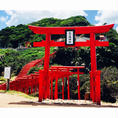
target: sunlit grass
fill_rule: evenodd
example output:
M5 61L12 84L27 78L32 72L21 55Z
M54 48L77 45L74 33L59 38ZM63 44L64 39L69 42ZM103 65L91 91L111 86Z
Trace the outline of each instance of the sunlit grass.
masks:
M21 92L17 91L10 90L8 91L4 90L0 90L0 93L4 93L8 94L21 96L25 98L32 99L34 99L38 97L34 97Z

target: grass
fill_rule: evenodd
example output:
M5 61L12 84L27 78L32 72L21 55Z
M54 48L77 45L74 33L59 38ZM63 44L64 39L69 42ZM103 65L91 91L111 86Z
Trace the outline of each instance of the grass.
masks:
M39 47L35 48L37 47L33 48L35 47L31 48L21 51L19 51L21 57L27 57L25 58L30 57L34 57L35 55L37 59L42 59L40 58L44 57L45 53L45 48L43 47ZM51 47L50 49L50 53L53 53L54 51L53 52L54 48L55 47Z
M0 78L0 84L1 84L5 83L7 79L5 79L2 75ZM12 76L10 80L11 81L15 80L16 76Z
M7 93L8 94L21 96L25 98L32 99L34 99L38 97L34 97L21 92L17 91L10 90L8 91L4 90L0 90L0 93Z
M6 82L6 79L4 77L0 77L0 84L2 84Z

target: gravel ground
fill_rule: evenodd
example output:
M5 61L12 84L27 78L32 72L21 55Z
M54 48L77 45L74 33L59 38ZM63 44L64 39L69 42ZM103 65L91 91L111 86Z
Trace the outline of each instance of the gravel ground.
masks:
M43 101L42 102L42 103L37 102L38 100L38 98L34 98L32 99L23 97L23 96L9 94L7 93L0 93L0 108L5 108L5 107L9 108L14 107L18 108L19 107L24 107L22 108L27 107L111 107L115 108L118 107L118 104L117 103L113 103L115 104L101 102L101 105L97 105L92 103L91 101L79 100L64 100L60 99L56 100L51 100L47 99Z

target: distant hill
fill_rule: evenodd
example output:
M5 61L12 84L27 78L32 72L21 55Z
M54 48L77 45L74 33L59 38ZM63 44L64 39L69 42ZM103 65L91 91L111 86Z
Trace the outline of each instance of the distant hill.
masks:
M15 26L7 27L1 30L0 33L0 47L3 48L16 48L21 45L24 46L25 44L25 42L30 41L31 43L35 41L39 41L45 38L45 36L43 35L34 34L30 29L29 31L28 25L40 26L45 27L54 27L61 26L59 27L64 26L86 26L91 25L84 16L74 16L76 17L72 17L65 19L49 18L45 18L40 20L36 22L31 23L27 25L22 25L22 24ZM52 38L60 38L56 36L54 37Z
M76 17L71 17L66 19L62 19L52 18L54 17L50 18L45 18L36 22L31 23L31 25L39 26L46 27L50 27L65 26L84 26L91 25L84 16L74 16Z

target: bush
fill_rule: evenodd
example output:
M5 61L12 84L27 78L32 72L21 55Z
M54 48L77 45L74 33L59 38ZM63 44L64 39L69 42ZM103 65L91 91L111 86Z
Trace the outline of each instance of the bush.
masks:
M0 84L7 82L5 81L7 80L3 77L0 77Z
M31 74L32 74L39 71L39 70L43 68L44 67L40 67L34 66L36 67L33 67L29 70L28 75Z
M23 58L21 58L19 52L15 50L11 49L7 49L7 50L3 56L2 57L1 59L0 57L0 72L1 74L4 70L4 67L6 67L10 66L12 70L11 69L12 73L17 74L22 67L24 62L27 61Z
M101 96L102 100L106 101L107 102L113 102L113 104L116 100L117 95L118 97L117 93L118 87L118 75L117 77L118 73L118 69L115 67L109 66L111 67L107 67L106 69L106 67L102 69L101 78Z

